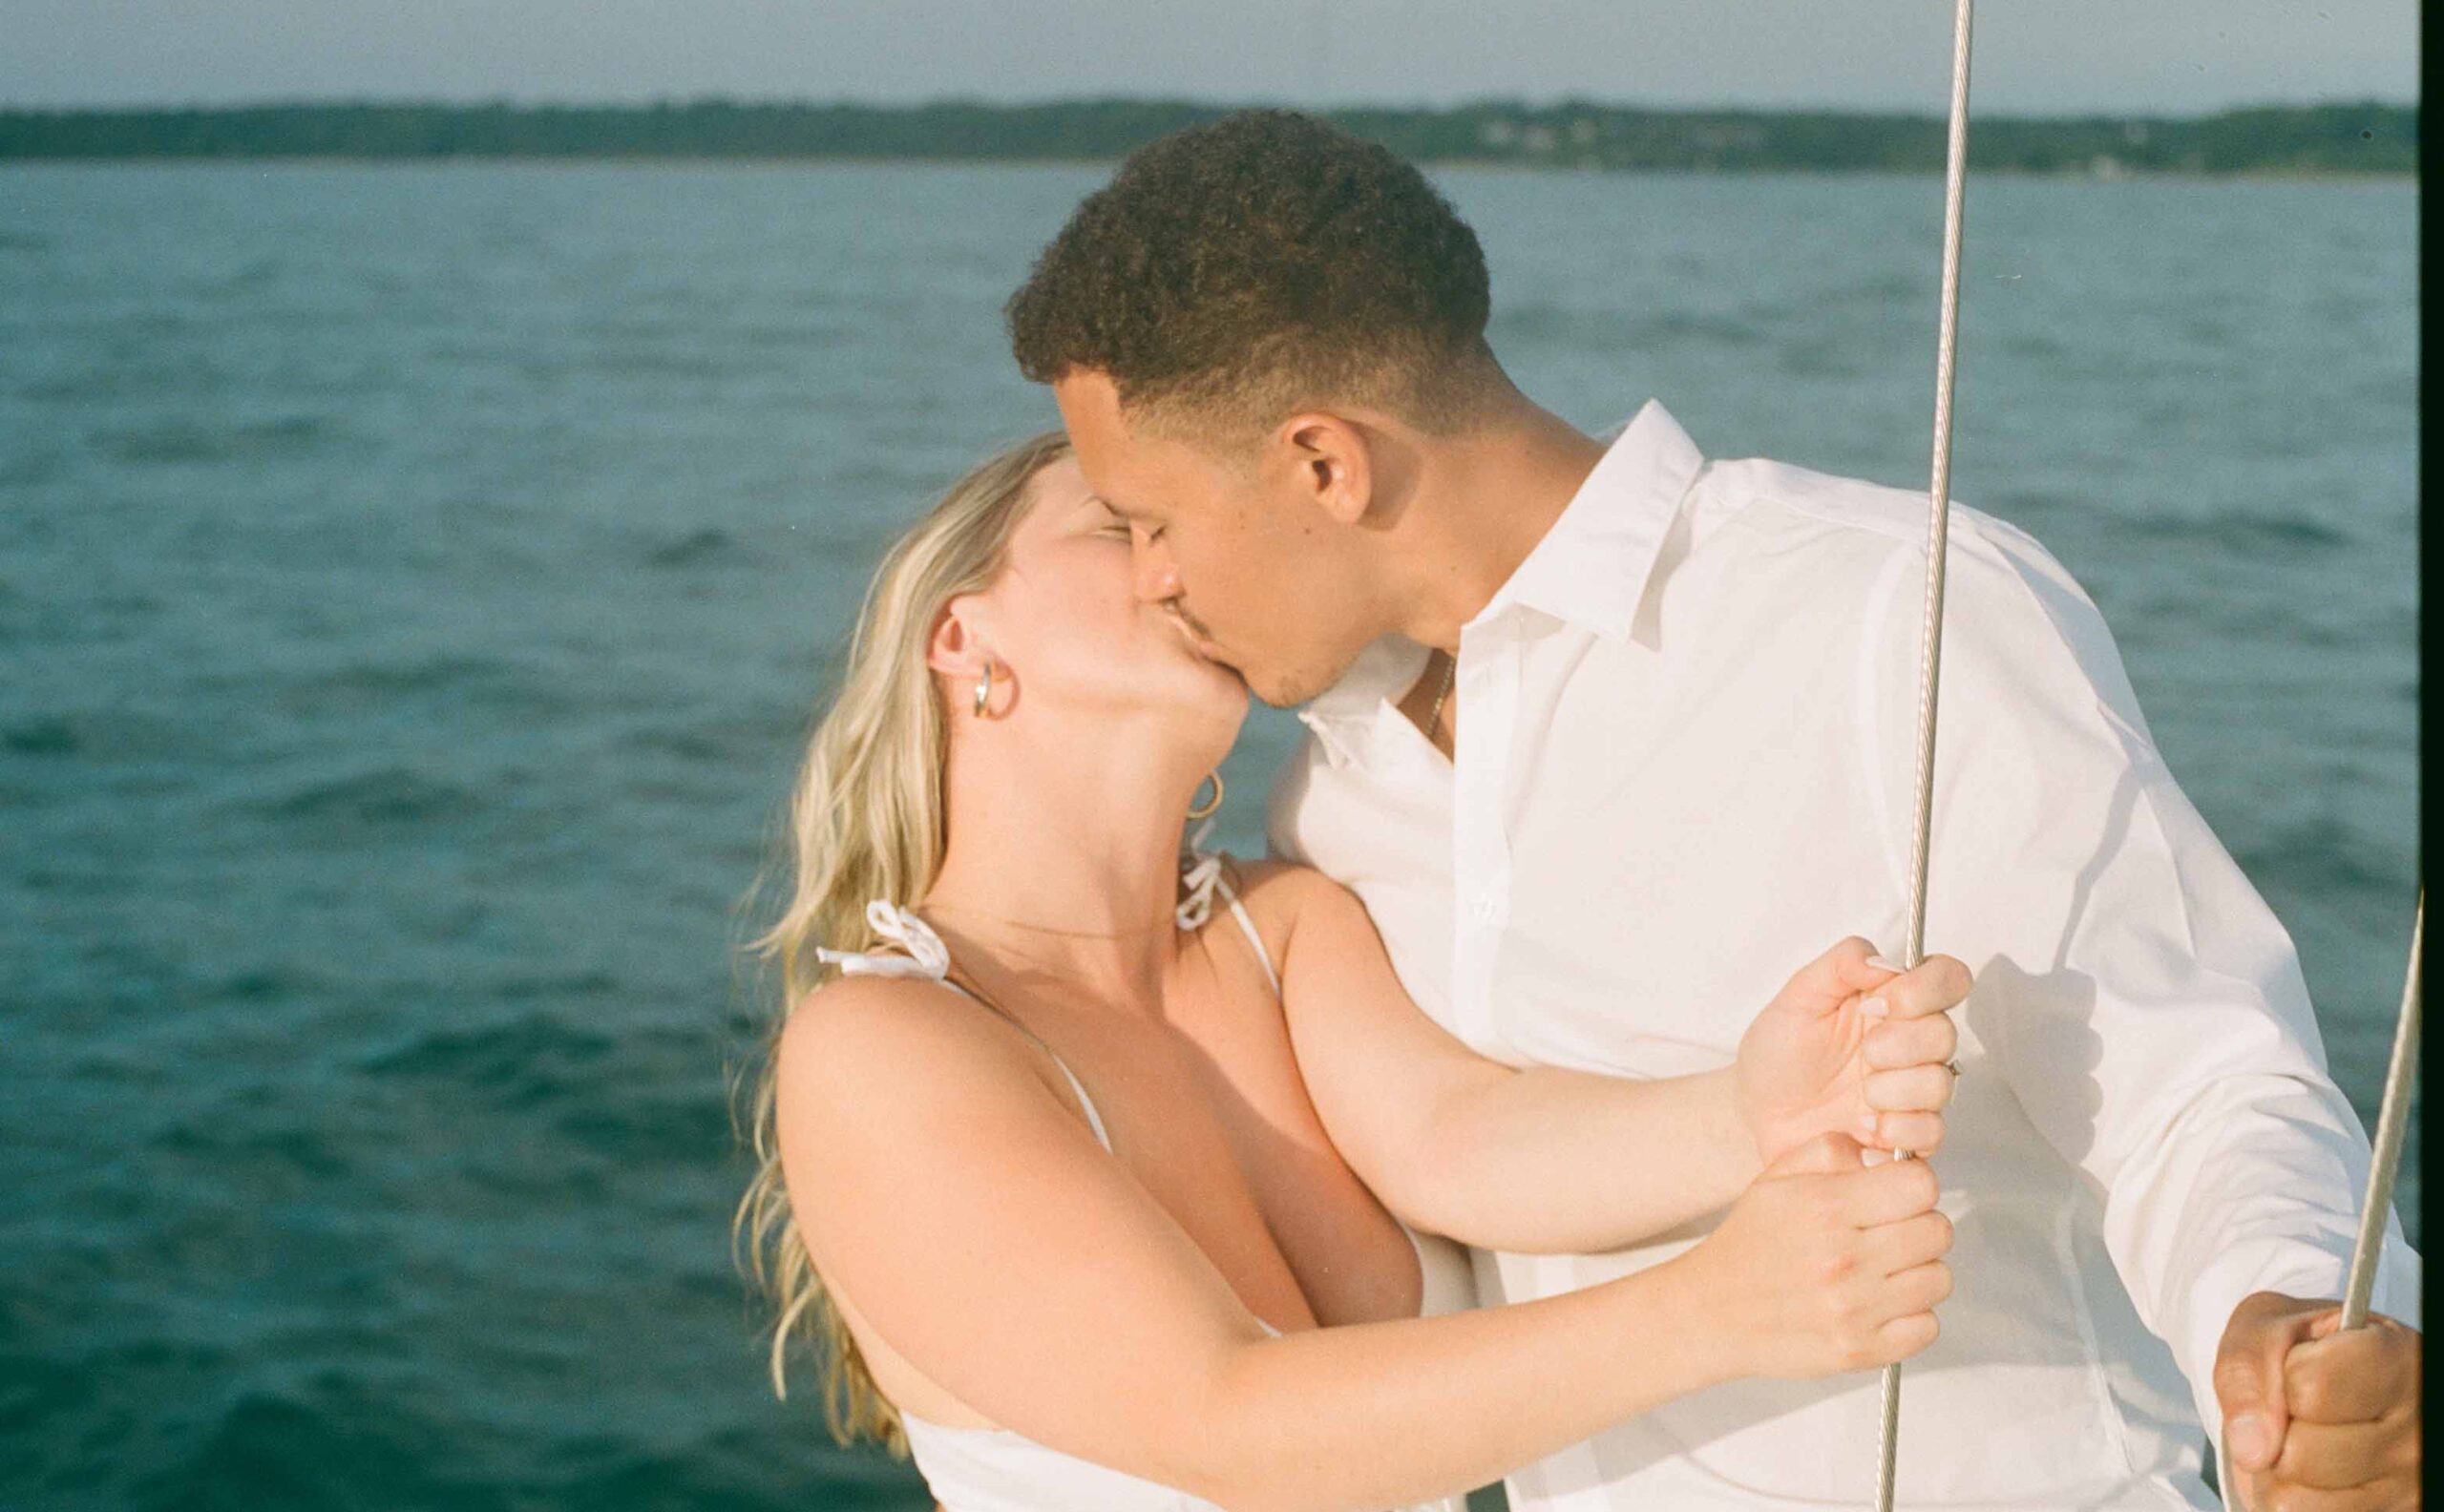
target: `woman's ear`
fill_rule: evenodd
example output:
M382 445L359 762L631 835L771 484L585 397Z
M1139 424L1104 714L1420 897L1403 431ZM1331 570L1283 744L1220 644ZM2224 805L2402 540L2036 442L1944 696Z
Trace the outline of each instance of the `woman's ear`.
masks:
M973 678L980 674L991 660L989 649L974 621L977 607L973 596L960 596L950 600L937 617L927 646L927 663L930 669L944 674Z
M1367 432L1344 417L1318 410L1293 415L1277 433L1296 473L1296 486L1333 522L1353 526L1364 518L1372 502L1374 480Z

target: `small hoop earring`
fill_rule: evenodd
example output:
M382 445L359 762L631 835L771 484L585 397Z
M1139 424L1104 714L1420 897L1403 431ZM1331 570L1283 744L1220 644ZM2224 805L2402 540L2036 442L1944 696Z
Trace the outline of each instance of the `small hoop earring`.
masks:
M1213 795L1210 802L1202 806L1190 808L1187 815L1191 820L1202 820L1215 813L1223 803L1224 786L1218 770L1209 772L1207 780L1212 784Z
M986 714L992 691L992 665L988 661L984 665L976 688L973 706L975 715L980 718Z

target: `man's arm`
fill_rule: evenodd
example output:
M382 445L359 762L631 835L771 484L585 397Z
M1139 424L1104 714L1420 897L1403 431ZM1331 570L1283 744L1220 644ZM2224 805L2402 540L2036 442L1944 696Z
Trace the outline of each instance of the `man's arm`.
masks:
M2255 1328L2240 1305L2257 1292L2320 1298L2340 1293L2370 1157L2365 1131L2330 1078L2291 941L2174 782L2148 734L2103 619L2057 563L2020 533L1981 520L1955 529L1943 663L1928 938L1969 961L1980 983L1965 1013L2033 1121L2058 1152L2098 1183L2104 1197L2103 1239L2144 1320L2169 1343L2212 1434L2223 1432L2214 1367L2231 1331ZM1914 594L1896 594L1866 646L1877 689L1865 749L1883 752L1887 769L1865 774L1891 820L1907 821L1913 801L1907 762L1915 717L1918 610ZM2415 1325L2416 1259L2395 1236L2376 1292L2378 1310ZM1891 567L1915 582L1921 556L1897 552Z

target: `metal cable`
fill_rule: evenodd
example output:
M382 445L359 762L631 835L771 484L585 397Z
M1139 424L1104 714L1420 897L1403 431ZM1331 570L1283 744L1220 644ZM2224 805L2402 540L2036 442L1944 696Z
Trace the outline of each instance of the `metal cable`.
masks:
M1947 164L1946 200L1928 555L1922 626L1915 804L1905 969L1923 961L1946 559L1973 0L1957 0ZM2424 909L2422 893L2413 929L2407 981L2375 1137L2368 1188L2340 1323L2344 1331L2365 1325L2403 1144L2420 1018L2419 969ZM1901 1366L1895 1362L1883 1372L1876 1508L1892 1512L1895 1499ZM2223 1495L2228 1504L2236 1497L2227 1453L2223 1457Z
M1905 968L1913 968L1923 960L1945 576L1966 160L1972 0L1957 0L1947 162L1944 236L1930 490L1930 505L1919 690L1915 816L1912 842L1907 935L1903 957ZM1902 1367L1897 1361L1884 1369L1876 1502L1877 1512L1893 1512Z
M2411 1085L2415 1066L2421 1010L2420 971L2424 905L2423 889L2415 912L2405 988L2373 1144L2371 1166L2339 1326L2345 1331L2364 1326L2369 1309L2405 1134ZM2216 1434L2218 1482L2225 1506L2242 1507L2239 1479L2224 1434Z
M2422 890L2415 916L2403 999L2374 1141L2372 1163L2340 1323L2342 1331L2359 1328L2366 1322L2405 1133L2410 1089L2415 1064L2420 1013L2420 952L2424 910Z

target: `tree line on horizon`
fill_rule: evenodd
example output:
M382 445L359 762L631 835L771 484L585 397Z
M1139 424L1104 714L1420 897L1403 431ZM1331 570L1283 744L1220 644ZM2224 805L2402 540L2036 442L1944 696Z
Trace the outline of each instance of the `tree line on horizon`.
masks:
M1222 116L1236 106L1120 98L1012 106L955 101L905 106L704 100L638 105L553 105L336 102L183 108L0 110L0 160L168 158L532 158L1103 160L1120 158L1158 135ZM1945 158L1945 122L1935 116L1832 111L1663 110L1569 100L1551 104L1488 101L1447 108L1344 108L1315 113L1417 161L1598 169L1940 171ZM1980 169L2042 173L2403 174L2417 172L2417 106L2370 102L2236 109L2201 116L1972 117L1970 162Z

